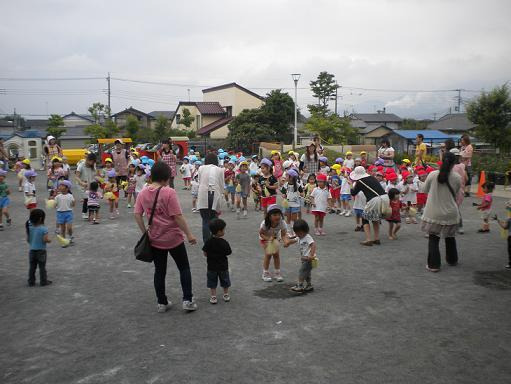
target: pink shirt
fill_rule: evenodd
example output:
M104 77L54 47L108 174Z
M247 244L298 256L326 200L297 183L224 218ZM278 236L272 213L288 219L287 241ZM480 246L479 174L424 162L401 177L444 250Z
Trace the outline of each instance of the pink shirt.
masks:
M169 187L163 187L160 192L149 234L152 246L159 249L172 249L183 243L185 238L184 234L178 226L174 216L183 214L182 213L178 198L175 190ZM157 189L150 186L143 189L137 197L135 206L134 213L139 214L145 213L148 221L149 220Z

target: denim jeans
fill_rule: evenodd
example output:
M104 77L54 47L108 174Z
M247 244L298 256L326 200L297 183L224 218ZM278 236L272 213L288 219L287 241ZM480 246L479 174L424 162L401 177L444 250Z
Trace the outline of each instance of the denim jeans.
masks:
M37 267L39 267L40 283L45 284L47 281L47 277L46 264L47 254L46 250L29 250L29 265L28 284L34 284L36 279L35 275Z
M192 291L192 279L186 248L184 242L174 248L166 250L152 247L152 249L154 256L154 264L155 268L154 277L154 286L159 304L169 304L165 292L165 280L167 269L168 252L172 256L180 273L180 279L183 295L183 301L191 301L193 296Z
M212 209L214 198L214 192L209 191L208 194L208 209L200 209L200 212L202 220L202 234L204 244L211 237L211 233L209 229L209 222L218 216L216 211Z

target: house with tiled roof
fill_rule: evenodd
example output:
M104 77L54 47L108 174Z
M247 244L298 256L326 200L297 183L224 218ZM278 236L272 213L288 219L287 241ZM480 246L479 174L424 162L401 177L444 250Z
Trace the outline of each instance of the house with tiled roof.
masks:
M155 119L154 117L146 113L136 109L130 106L130 107L124 110L119 112L112 115L111 116L114 120L118 127L123 128L126 124L129 116L135 117L139 122L141 128L152 128L152 123Z
M470 133L476 126L476 124L472 123L468 118L466 113L459 113L451 114L452 113L442 116L440 119L429 124L427 128L433 130L438 130L447 134L461 134Z
M381 126L395 130L401 128L403 120L398 116L392 113L386 113L385 107L384 109L375 113L354 113L350 115L350 123L352 127L358 128L362 130L373 128L377 128Z
M195 119L190 129L195 130L198 135L215 139L226 139L229 132L228 127L229 123L240 113L245 109L252 109L261 107L264 103L264 98L253 92L235 83L230 83L203 90L203 102L180 102L175 112L171 127L179 129L187 129L184 125L179 123L184 109L187 108Z

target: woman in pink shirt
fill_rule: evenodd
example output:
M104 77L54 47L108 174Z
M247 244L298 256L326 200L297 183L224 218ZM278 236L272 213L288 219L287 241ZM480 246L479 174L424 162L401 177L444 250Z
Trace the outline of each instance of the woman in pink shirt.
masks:
M158 190L160 190L156 205L152 224L149 230L149 236L153 252L155 269L154 278L154 285L158 302L157 308L158 312L165 312L171 305L165 293L165 281L168 253L172 256L180 273L180 278L183 295L183 309L189 311L197 310L197 304L193 301L191 273L184 240L185 236L190 244L196 244L196 239L191 232L183 215L176 192L168 186L171 171L168 165L160 161L152 167L151 172L152 183L144 188L137 197L134 213L136 221L142 233L146 231L143 216L150 217L152 209Z

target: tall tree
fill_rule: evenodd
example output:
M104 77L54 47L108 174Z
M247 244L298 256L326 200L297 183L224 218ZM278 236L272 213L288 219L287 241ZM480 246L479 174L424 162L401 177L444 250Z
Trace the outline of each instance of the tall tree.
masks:
M126 124L124 128L128 136L129 137L133 139L131 140L135 140L139 131L140 127L140 123L138 119L134 116L129 115L126 120Z
M335 114L324 116L319 113L314 113L305 124L305 128L310 131L319 134L321 138L331 144L352 144L356 143L357 137L357 130L351 126L349 117L341 117Z
M190 110L188 108L184 108L182 112L182 116L180 118L179 124L183 124L188 130L190 128L195 119L191 114Z
M64 125L64 121L62 117L57 114L53 114L49 117L48 122L48 126L47 131L48 135L54 136L57 139L64 133L66 132L66 128Z
M169 120L164 116L160 115L157 120L156 123L154 130L154 137L156 141L160 142L169 136Z
M243 110L229 125L229 131L228 140L233 147L241 149L251 149L251 145L255 142L264 141L272 141L279 140L271 126L267 124L267 119L262 108L256 108L258 109Z
M477 125L475 129L475 135L479 138L487 142L492 144L497 148L504 152L509 152L511 148L511 100L507 83L503 85L495 88L489 92L484 92L475 100L469 103L467 107L467 115L469 120Z
M100 124L101 120L105 118L105 116L109 116L110 112L109 107L99 102L94 102L92 106L88 108L88 112L90 113L94 120L95 124Z
M331 98L335 93L338 86L335 80L334 81L335 76L325 71L321 71L316 80L310 82L310 86L314 97L318 99L318 105L311 105L313 104L307 106L311 114L317 114L320 116L327 116L329 112L329 102Z
M261 107L266 124L272 127L275 131L276 137L282 138L278 141L287 141L289 135L291 135L291 124L294 120L294 101L287 93L283 93L280 89L273 90L266 95L265 104Z

